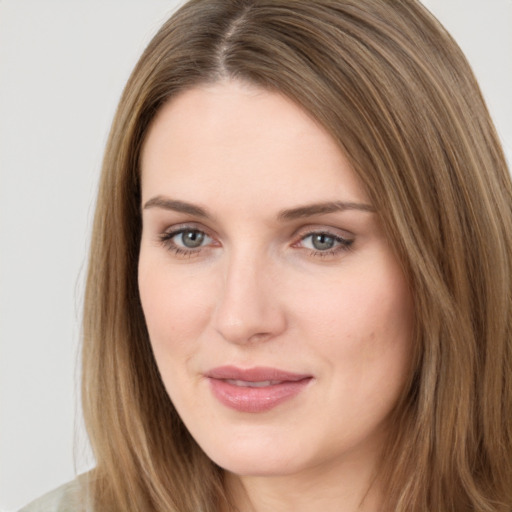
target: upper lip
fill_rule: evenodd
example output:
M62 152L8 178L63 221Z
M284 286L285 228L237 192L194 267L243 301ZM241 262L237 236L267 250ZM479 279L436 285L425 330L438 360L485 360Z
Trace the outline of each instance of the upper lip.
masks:
M233 366L220 366L212 369L205 373L206 377L221 380L236 380L248 382L277 381L282 382L289 381L293 382L302 380L307 378L311 378L313 376L306 374L302 374L281 370L276 368L266 367L240 368Z

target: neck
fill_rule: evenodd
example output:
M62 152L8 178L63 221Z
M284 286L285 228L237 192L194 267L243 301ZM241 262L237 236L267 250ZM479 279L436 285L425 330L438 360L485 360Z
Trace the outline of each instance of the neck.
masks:
M230 473L226 473L226 485L237 512L308 512L321 510L323 512L378 512L381 499L381 494L378 483L374 476L374 466L370 469L357 461L341 465L337 464L327 469L324 465L321 471L316 468L292 475L268 476L240 476Z

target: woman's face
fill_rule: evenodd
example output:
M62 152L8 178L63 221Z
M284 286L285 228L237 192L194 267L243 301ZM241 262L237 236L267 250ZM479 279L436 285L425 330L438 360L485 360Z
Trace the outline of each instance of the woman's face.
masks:
M188 90L165 105L157 115L144 144L141 163L143 227L139 266L140 296L156 361L168 394L190 432L209 457L220 466L240 475L288 475L374 459L383 443L387 419L402 390L410 362L412 328L412 301L406 280L359 179L331 137L294 103L279 94L230 81Z

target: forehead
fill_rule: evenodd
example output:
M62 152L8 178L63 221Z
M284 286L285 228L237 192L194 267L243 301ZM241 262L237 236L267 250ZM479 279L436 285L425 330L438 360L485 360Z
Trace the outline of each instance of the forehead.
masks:
M296 202L309 202L319 200L365 200L366 196L360 182L347 159L333 138L299 106L281 94L235 81L229 81L192 88L181 93L163 106L152 123L143 147L141 160L143 199L155 194L183 194L185 200L216 199L233 201L248 191L247 201L266 201L276 198Z

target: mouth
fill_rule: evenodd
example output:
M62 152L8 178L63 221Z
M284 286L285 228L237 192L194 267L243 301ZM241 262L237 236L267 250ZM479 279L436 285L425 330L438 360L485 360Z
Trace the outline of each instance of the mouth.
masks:
M232 385L242 387L249 387L258 388L271 386L281 384L282 381L269 380L265 381L259 381L255 382L251 381L247 381L231 379L226 379L225 382Z
M212 394L222 405L240 412L251 413L258 413L268 411L287 401L292 399L304 390L313 378L311 375L288 372L273 368L261 367L243 369L231 366L223 366L211 370L205 375L209 381Z

